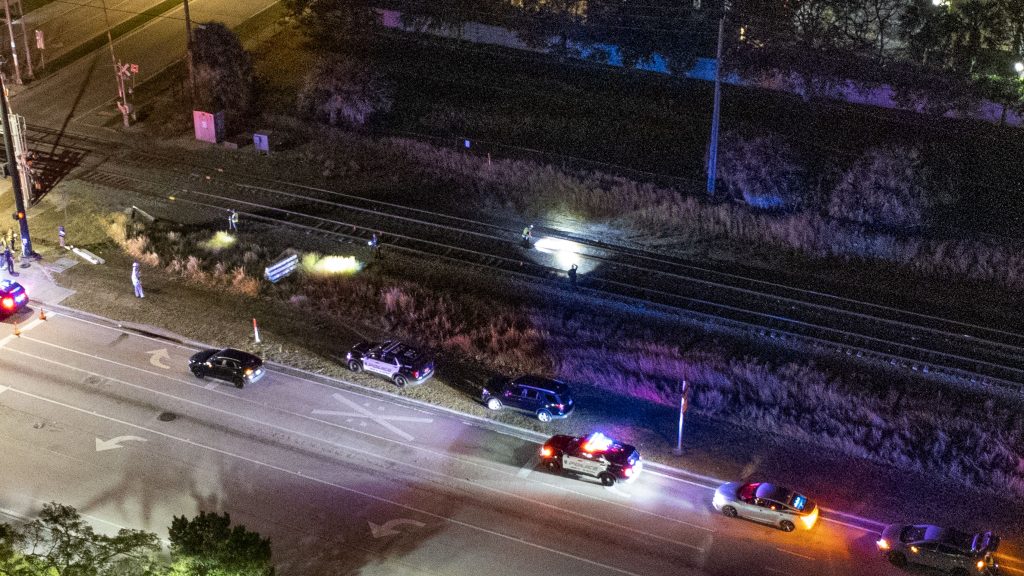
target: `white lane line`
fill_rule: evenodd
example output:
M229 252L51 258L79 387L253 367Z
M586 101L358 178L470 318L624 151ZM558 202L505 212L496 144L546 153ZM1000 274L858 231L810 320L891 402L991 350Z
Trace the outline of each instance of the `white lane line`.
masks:
M528 477L534 470L541 460L535 455L530 458L528 462L522 466L516 475L519 478L524 479Z
M637 573L598 562L567 552L551 548L467 522L448 517L406 504L300 472L286 469L276 465L168 433L88 410L21 390L12 387L12 391L38 400L60 406L64 408L136 429L235 459L334 488L372 500L386 504L469 529L485 533L495 537L542 550L583 563L630 576L643 576ZM690 546L699 550L697 546Z
M7 390L10 389L6 386L0 385L0 393L2 393ZM1 509L0 511L2 511Z
M789 574L789 572L787 571L769 567L764 568L769 572L773 573L782 574Z
M203 387L203 388L209 391L212 391L218 389L220 385L216 382L212 382Z
M814 562L815 558L801 554L785 549L776 547L776 550L794 556L804 559L809 560Z
M395 439L352 427L294 412L278 407L272 406L218 390L212 392L237 402L241 402L264 409L273 410L280 413L369 437L383 442L394 443L438 457L503 475L508 474L507 467L501 465L495 466L473 459L466 459L413 443L404 443ZM591 493L574 490L568 487L536 479L532 481L542 484L546 487L587 499L595 500L650 517L708 532L715 532L714 528L693 523L671 516L660 514L612 500L595 496ZM161 372L157 372L33 338L28 338L30 341L103 362L196 388L203 388L194 382L183 380ZM112 380L130 387L193 404L204 408L234 415L229 412L154 389L121 380ZM79 367L66 364L15 349L18 354L69 369L101 377L107 377L102 374L91 372ZM411 464L382 456L378 453L365 451L346 446L348 450L370 457L414 468ZM303 380L335 391L339 388L329 386L309 380ZM265 422L239 415L238 417L261 425ZM366 394L352 393L373 400L380 399ZM393 402L397 406L409 408L401 403ZM430 471L435 474L444 475L434 471ZM517 498L525 497L510 495ZM422 410L425 414L430 411ZM321 437L315 440L322 441Z
M700 551L701 547L674 539L665 537L585 514L581 512L525 496L514 494L505 489L490 486L463 477L450 475L440 471L382 455L378 452L362 450L349 445L330 441L317 436L270 423L264 419L254 418L199 402L104 375L21 351L14 351L19 354L62 367L68 370L104 378L108 381L145 391L226 415L237 420L244 420L263 428L271 428L342 450L356 453L364 456L371 460L376 459L454 481L469 484L477 488L497 493L507 498L525 501L535 506L554 510L559 513L610 526L622 531L632 532L640 536ZM677 523L710 532L715 530L675 519ZM451 460L468 463L467 461L442 454L437 454ZM28 394L12 387L12 391ZM333 425L328 422L316 420L327 425ZM373 436L383 440L394 441L381 437ZM305 419L309 418L294 414Z
M31 330L40 324L46 321L36 317L36 318L18 329L21 332L26 332ZM6 345L20 337L13 334L14 327L12 325L12 333L0 340L0 348L4 348ZM56 314L51 312L49 316L56 316Z

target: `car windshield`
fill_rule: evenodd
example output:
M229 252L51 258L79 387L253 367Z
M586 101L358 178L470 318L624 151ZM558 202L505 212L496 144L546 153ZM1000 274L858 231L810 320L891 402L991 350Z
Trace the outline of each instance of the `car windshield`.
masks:
M925 538L926 526L916 526L912 525L904 528L900 535L900 540L904 542L909 542L920 541Z

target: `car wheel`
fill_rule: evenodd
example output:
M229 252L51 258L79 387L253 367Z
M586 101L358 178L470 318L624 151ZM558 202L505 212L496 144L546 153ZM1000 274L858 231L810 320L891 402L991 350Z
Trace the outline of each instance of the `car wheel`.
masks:
M545 410L541 410L537 412L537 417L539 421L543 423L547 423L552 420L552 416L549 411Z
M722 512L726 517L735 518L739 515L737 511L733 506L725 506L722 508Z
M238 388L240 389L244 387L244 379L239 377L234 380L234 385Z
M353 372L358 373L362 371L363 367L362 363L358 360L350 360L348 363L348 368Z
M614 485L616 481L615 477L611 474L606 472L602 472L598 477L602 484L607 487L610 487Z
M394 382L399 388L403 388L406 386L407 382L406 378L400 374L394 376Z
M954 568L954 569L950 571L950 576L969 576L969 572L966 569L962 568Z
M546 464L549 469L554 472L561 472L562 468L562 464L559 458L556 457L546 462Z
M497 398L492 397L487 400L486 404L487 408L493 411L498 411L502 409L502 405L501 401Z
M889 554L889 561L895 566L899 568L903 568L907 566L908 560L905 554L901 552L893 552Z
M795 525L790 521L784 520L779 523L779 528L786 532L791 532L795 529Z
M205 374L202 370L198 368L193 368L192 372L196 378L200 379L204 379L205 378Z

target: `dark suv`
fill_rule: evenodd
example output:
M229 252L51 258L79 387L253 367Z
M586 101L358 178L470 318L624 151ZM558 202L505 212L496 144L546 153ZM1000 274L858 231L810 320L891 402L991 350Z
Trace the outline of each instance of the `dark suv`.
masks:
M411 384L421 384L434 375L434 360L431 354L397 340L389 340L381 343L365 342L358 344L349 351L346 358L348 368L354 372L367 371L382 375L392 380L397 386L402 387Z
M265 373L262 360L258 356L232 348L226 348L221 350L209 349L201 351L193 355L189 361L189 369L198 378L210 377L232 382L237 388L242 388L247 383L254 383L263 377Z
M499 380L490 388L482 389L482 400L489 409L497 411L507 407L534 415L542 422L549 422L553 419L560 419L568 417L574 409L574 400L568 386L562 382L537 376L521 376L512 380Z

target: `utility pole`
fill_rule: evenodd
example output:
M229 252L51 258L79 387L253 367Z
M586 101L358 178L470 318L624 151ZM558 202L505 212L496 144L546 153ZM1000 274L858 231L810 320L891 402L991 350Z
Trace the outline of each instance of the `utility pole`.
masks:
M720 111L720 93L724 28L727 5L723 3L721 16L719 23L716 56L716 62L714 92L713 112L709 150L707 182L707 192L709 196L713 197L715 193L717 170L718 139Z
M31 54L31 49L25 23L24 11L21 0L14 0L17 9L18 17L22 31L22 35L27 67L27 74L30 79L34 77Z
M9 0L4 0L4 7L6 22L10 40L11 56L13 60L14 68L15 82L20 85L23 83L21 78L16 46L15 42L12 21L10 11Z
M22 254L23 258L31 257L34 253L31 243L27 217L27 209L22 186L20 171L15 160L14 147L7 91L4 76L0 73L0 115L2 115L2 124L6 157L12 182L12 190L15 198L16 210L14 217L19 221L22 244Z
M193 56L193 37L190 17L188 0L183 0L184 4L184 12L186 32L187 64L190 96L192 106L194 106L196 97L195 90L195 82Z

